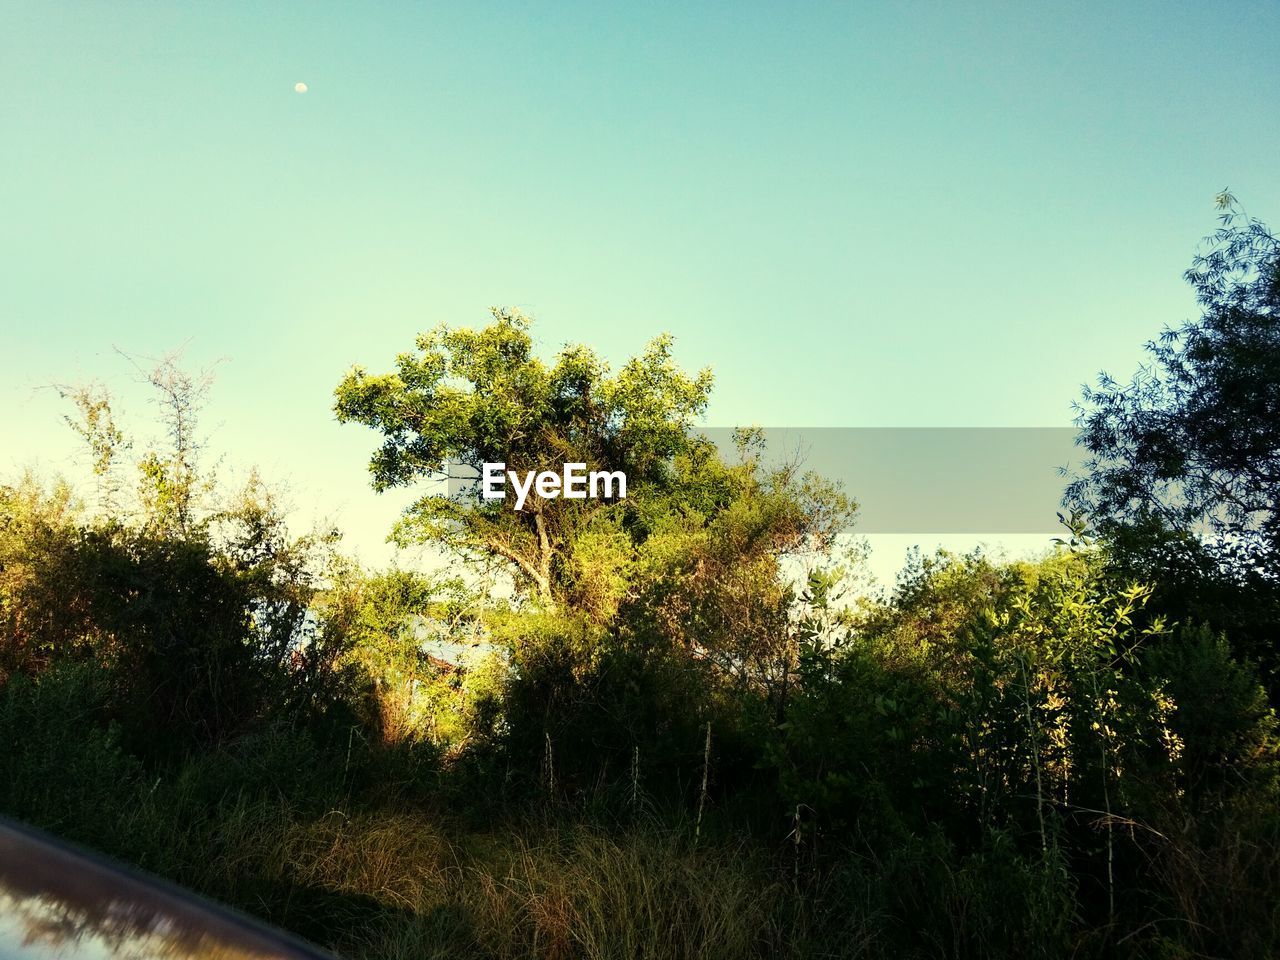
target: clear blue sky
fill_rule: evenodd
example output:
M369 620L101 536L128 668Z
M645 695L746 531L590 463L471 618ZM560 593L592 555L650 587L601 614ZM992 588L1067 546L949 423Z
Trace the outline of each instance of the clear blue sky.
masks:
M100 377L129 397L129 368L111 351L158 354L185 343L194 364L224 357L209 416L218 448L291 484L300 506L339 513L357 545L379 542L393 505L374 506L363 485L371 435L332 422L330 390L352 361L379 368L434 322L481 323L494 303L525 308L548 347L584 340L619 361L663 329L676 334L678 355L690 367L713 366L719 380L708 422L780 425L1064 425L1080 383L1103 367L1128 374L1146 337L1194 312L1180 277L1199 237L1213 228L1212 195L1228 185L1255 215L1280 222L1280 3L561 3L557 4L0 2L0 473L33 463L61 469L72 447L46 383Z

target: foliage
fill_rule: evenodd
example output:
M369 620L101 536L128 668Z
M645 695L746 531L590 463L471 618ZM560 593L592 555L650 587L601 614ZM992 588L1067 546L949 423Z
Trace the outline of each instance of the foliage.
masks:
M1154 646L1144 659L1144 668L1151 676L1167 678L1167 691L1177 705L1170 727L1185 746L1182 764L1184 790L1207 808L1236 795L1280 797L1280 725L1252 663L1235 661L1226 639L1202 625L1180 627L1171 641Z
M1234 197L1224 191L1219 197L1221 226L1185 275L1200 301L1202 316L1165 332L1146 347L1152 361L1123 386L1104 373L1078 406L1079 441L1092 454L1084 472L1067 486L1067 501L1087 515L1112 543L1118 571L1154 585L1154 609L1174 620L1203 623L1227 636L1236 656L1257 661L1273 694L1280 690L1280 658L1276 654L1273 625L1280 608L1280 517L1275 508L1280 488L1280 264L1280 241L1261 221L1245 216Z
M528 319L511 311L494 311L494 323L479 331L441 327L418 338L417 354L400 354L394 374L372 375L357 366L338 384L335 408L340 420L363 423L380 431L385 440L370 462L373 486L380 490L465 468L475 477L485 462L501 462L515 470L547 470L572 461L627 475L626 500L534 500L518 511L504 501L484 501L466 489L424 496L410 509L399 529L401 538L439 544L468 557L502 561L520 586L548 607L567 604L607 620L627 593L629 573L654 561L639 554L648 539L701 526L734 508L742 485L786 487L792 478L780 476L764 480L722 468L713 446L691 434L694 418L704 410L711 383L709 370L690 377L673 364L670 337L660 337L613 375L603 360L584 346L565 347L550 367L533 355ZM797 492L822 505L802 517L798 509L762 528L760 517L745 518L741 536L796 541L809 536L829 536L847 516L848 505L814 480Z
M110 825L102 822L103 811L121 812L130 802L140 780L141 765L122 748L119 728L107 721L110 698L110 677L93 663L60 662L34 678L22 676L12 678L0 690L0 802L0 812L30 820L79 840L100 843L113 839Z
M341 421L355 421L378 429L386 439L369 464L373 485L380 490L466 467L476 476L485 462L502 462L514 470L546 470L567 462L584 462L597 469L625 471L630 496L671 487L670 459L688 448L688 427L705 406L711 382L709 371L689 378L671 362L669 338L659 338L612 377L602 359L584 347L568 347L550 367L533 356L527 320L516 312L494 310L495 323L479 331L441 327L418 338L416 354L400 354L393 374L373 375L356 366L337 387L335 409ZM530 586L545 604L562 600L572 560L568 547L578 529L607 520L610 504L562 499L535 503L518 512L502 501L481 501L460 491L449 496L426 495L412 508L401 529L402 537L443 542L466 554L502 558L522 585Z
M427 487L397 531L439 550L440 570L366 570L341 554L337 531L291 532L280 497L257 475L227 491L207 472L197 416L208 380L165 361L144 376L157 392L163 441L135 446L101 387L67 389L94 482L85 504L68 484L26 478L0 489L0 812L23 817L263 916L354 957L476 956L509 958L1270 957L1280 953L1280 920L1271 891L1280 877L1280 735L1270 683L1276 606L1266 510L1237 511L1221 496L1274 505L1274 490L1227 455L1231 443L1268 442L1267 423L1247 437L1226 416L1269 404L1270 233L1228 217L1216 247L1193 270L1206 317L1153 349L1162 368L1128 389L1102 387L1082 434L1099 462L1072 494L1097 511L1098 536L1073 512L1067 538L1036 561L916 553L890 595L858 598L844 537L856 507L839 488L790 464L770 465L758 431L740 431L736 451L722 451L696 433L711 377L682 373L664 336L615 372L585 346L538 359L525 317L501 310L484 330L435 329L383 376L355 369L337 387L337 414L382 433L371 467L375 487L408 486L489 460L534 470L569 461L629 473L625 500L535 502L522 511ZM1199 518L1218 525L1218 540L1191 529Z
M774 752L784 766L784 783L792 798L845 829L871 817L918 831L929 823L948 822L964 837L985 826L997 826L1047 849L1056 837L1055 821L1070 819L1081 807L1111 813L1139 802L1138 781L1174 780L1183 744L1168 722L1175 707L1160 676L1141 681L1131 668L1147 635L1134 628L1133 615L1148 593L1141 587L1120 588L1107 581L1098 555L1064 551L1041 562L997 565L979 555L922 561L904 578L890 604L868 612L859 628L833 644L807 645L800 660L800 684Z
M766 467L759 432L742 431L735 461L693 431L693 419L704 408L711 374L686 375L672 362L670 338L659 337L615 374L587 347L566 347L549 366L534 356L526 317L496 310L493 324L479 331L439 328L418 338L418 353L399 356L394 373L376 376L356 367L337 388L337 415L377 428L386 440L370 463L375 488L409 484L460 466L478 471L484 462L503 462L513 469L546 469L568 461L627 473L627 497L611 501L540 500L517 510L461 490L427 494L408 511L398 533L468 559L500 563L514 578L517 608L487 610L479 619L486 639L504 654L511 670L501 690L505 724L488 729L494 745L525 784L558 782L562 791L583 789L606 769L627 770L642 758L651 776L701 753L703 723L719 715L720 742L743 728L726 704L749 689L781 704L795 664L794 594L785 571L787 562L827 554L855 508L837 487L790 465ZM692 715L682 705L688 701L704 705Z
M1202 523L1237 547L1274 551L1280 544L1280 520L1274 508L1280 483L1280 362L1280 241L1259 221L1245 216L1229 193L1220 197L1222 226L1186 275L1204 312L1199 319L1166 331L1147 347L1153 361L1123 387L1103 373L1096 389L1086 389L1079 412L1080 442L1093 454L1088 474L1071 485L1067 495L1094 517L1130 520L1158 517L1172 530L1191 529Z

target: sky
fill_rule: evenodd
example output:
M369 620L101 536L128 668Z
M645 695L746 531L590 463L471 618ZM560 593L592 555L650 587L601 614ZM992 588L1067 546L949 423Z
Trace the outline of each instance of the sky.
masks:
M288 488L299 517L331 516L371 562L387 557L381 540L406 497L372 495L364 468L375 436L332 418L332 388L353 362L384 370L420 331L441 322L480 326L494 304L526 310L546 353L585 341L619 364L662 330L673 333L680 362L716 371L709 426L1067 426L1080 386L1102 369L1132 373L1145 340L1196 312L1180 274L1214 221L1213 195L1228 186L1252 214L1280 223L1280 4L1274 3L491 3L0 2L0 478L27 468L75 473L74 443L52 384L101 380L119 395L126 422L146 423L148 412L129 360L183 348L189 366L217 365L206 421L230 471L253 465ZM899 559L906 540L889 538L883 556Z

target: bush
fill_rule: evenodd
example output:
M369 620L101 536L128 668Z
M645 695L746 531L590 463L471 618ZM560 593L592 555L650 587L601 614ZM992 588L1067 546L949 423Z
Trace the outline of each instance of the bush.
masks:
M111 679L95 663L58 663L35 678L14 677L0 691L0 811L62 835L97 845L111 845L119 813L126 809L141 784L141 765L121 748L118 727L105 721Z

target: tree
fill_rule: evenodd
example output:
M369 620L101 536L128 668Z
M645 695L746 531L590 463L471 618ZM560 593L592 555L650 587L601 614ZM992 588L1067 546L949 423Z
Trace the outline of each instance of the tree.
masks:
M211 481L200 476L200 457L204 444L198 429L199 417L214 379L210 370L192 373L180 365L180 352L162 357L150 370L144 371L145 381L154 389L168 441L168 450L163 454L157 450L149 451L138 463L141 476L140 493L148 524L165 532L188 537L198 525L197 510L201 494L208 491Z
M584 462L591 469L626 473L626 499L530 499L518 510L508 501L485 501L466 488L426 494L410 507L396 531L401 540L440 544L470 558L504 562L520 589L550 611L563 605L606 621L647 569L660 573L718 562L721 569L752 554L776 556L803 545L827 544L847 524L853 505L832 486L788 467L770 473L760 466L758 435L741 433L738 465L725 464L714 444L693 432L694 419L705 409L712 381L709 369L690 377L672 361L670 336L659 336L614 374L598 355L582 345L567 346L549 366L535 356L526 318L512 311L494 310L494 323L481 330L438 328L417 338L417 352L399 355L394 372L375 376L356 366L337 386L335 409L340 422L359 422L381 431L385 440L369 462L373 485L377 491L427 480L479 475L484 463L504 462L513 471L557 469L567 462ZM722 531L699 551L694 544L718 523ZM645 545L663 554L645 559Z
M98 508L103 515L110 516L119 510L120 483L115 469L121 453L130 448L130 443L116 422L110 396L104 386L96 383L76 386L59 387L58 391L64 399L70 399L76 408L76 416L69 415L64 419L86 445L95 482Z
M485 462L503 462L512 470L545 470L567 462L583 462L593 469L626 472L629 497L641 499L673 485L673 458L691 451L690 425L705 407L712 380L709 370L690 377L673 364L670 337L659 337L614 375L594 352L583 346L566 347L551 366L534 357L526 318L512 311L494 310L494 323L482 330L438 328L417 338L417 352L399 355L394 372L375 376L356 366L337 387L335 409L340 421L362 423L383 432L384 442L369 462L373 485L379 491L433 477L477 476ZM532 499L519 511L504 501L483 501L464 489L445 496L425 495L410 508L397 532L402 539L437 542L472 558L495 558L505 562L519 586L550 608L564 601L573 588L572 544L591 529L602 554L617 524L613 502ZM607 565L619 559L601 556L596 559Z
M667 483L670 458L688 447L688 426L704 408L712 380L708 370L689 378L670 361L670 338L659 338L612 378L602 360L586 347L567 347L550 367L533 356L527 319L515 312L494 310L495 323L479 331L441 327L417 338L417 354L400 354L395 372L375 377L356 366L337 387L336 411L341 422L356 421L381 430L386 439L369 464L376 490L407 485L429 476L445 477L460 468L476 476L485 462L505 462L510 470L549 469L554 463L584 462L596 469L624 470L632 491ZM508 563L520 586L529 588L547 606L563 598L568 570L564 550L573 533L609 507L607 503L535 500L517 512L501 501L479 502L462 490L446 497L425 495L410 510L399 530L402 538L439 541L466 555L497 557Z
M1172 533L1217 537L1224 557L1274 578L1280 528L1277 499L1280 494L1280 241L1262 222L1244 215L1233 196L1224 191L1218 198L1221 226L1185 275L1202 307L1202 317L1166 331L1146 348L1152 359L1124 386L1103 372L1095 389L1086 387L1078 409L1079 443L1091 452L1086 472L1068 487L1067 502L1089 514L1102 527L1157 525Z
M709 371L688 376L671 359L671 338L659 337L615 373L587 346L566 346L550 365L535 357L525 317L498 309L492 324L479 331L441 327L418 338L416 352L399 356L394 372L376 376L355 367L336 388L337 417L375 427L384 438L370 462L376 490L445 477L461 468L474 476L485 462L505 462L510 469L556 470L569 461L627 474L626 499L529 499L522 509L463 490L429 492L412 505L396 529L401 540L428 543L509 571L524 603L513 611L490 609L483 615L488 640L509 652L512 680L505 699L509 756L528 759L553 749L560 786L632 764L636 750L675 758L691 743L701 750L716 691L771 702L781 714L795 670L800 632L787 558L828 551L855 508L836 486L799 471L795 464L765 467L759 432L740 431L736 461L693 430L712 385Z

